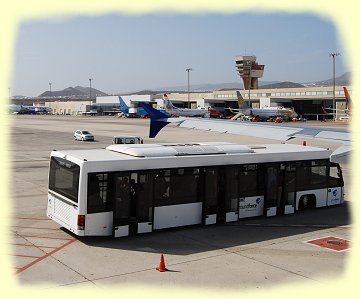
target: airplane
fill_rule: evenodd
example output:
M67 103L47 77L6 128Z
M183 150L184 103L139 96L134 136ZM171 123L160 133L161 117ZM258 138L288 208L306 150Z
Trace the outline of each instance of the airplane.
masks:
M45 106L26 106L24 107L30 111L30 113L49 113L53 110L49 107Z
M16 114L23 114L27 113L27 109L26 109L21 105L10 104L9 106L8 104L8 109L9 113Z
M345 96L345 109L326 108L322 107L323 110L326 115L332 115L337 114L339 117L348 118L350 117L351 111L352 101L348 91L346 87L344 85L343 88ZM331 112L327 112L326 110L333 111Z
M249 107L247 103L244 100L240 92L238 90L237 92L237 96L239 107L239 109L231 109L229 108L232 112L236 111L238 113L231 119L237 119L240 115L251 116L256 117L262 119L267 119L279 117L287 119L297 118L298 114L293 110L295 109L286 108L281 106L277 107L273 107L253 108Z
M120 108L112 108L114 112L123 113L124 115L133 116L143 116L147 115L147 112L142 107L132 108L128 106L122 98L121 96L118 96L120 105Z
M210 112L206 109L197 109L181 108L175 107L169 99L165 93L163 96L164 105L165 107L165 111L169 114L173 116L177 116L194 117L210 117Z
M333 162L343 163L348 161L348 158L351 151L351 136L350 131L332 128L325 128L285 124L277 125L270 123L237 122L237 121L217 119L181 117L179 118L169 118L167 114L153 108L147 103L141 102L138 104L146 110L150 117L150 125L149 138L155 138L162 128L170 123L174 123L180 127L218 132L271 139L283 142L296 138L316 139L343 144L332 152L330 159Z
M30 114L45 113L49 113L53 110L49 107L45 106L37 106L19 105L11 104L7 107L9 108L9 112L13 114Z

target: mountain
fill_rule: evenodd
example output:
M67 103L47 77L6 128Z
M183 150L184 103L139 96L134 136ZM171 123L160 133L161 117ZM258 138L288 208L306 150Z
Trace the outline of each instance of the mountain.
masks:
M239 82L224 83L200 84L191 84L190 87L190 92L204 92L216 90L226 90L243 89L243 84L240 80ZM184 85L180 86L175 86L161 87L154 89L150 89L153 90L161 90L169 92L171 91L174 92L174 91L179 92L186 92L188 91L188 87L187 85ZM259 81L259 86L265 85L268 84L276 83L279 81Z
M203 92L215 90L226 89L242 89L243 84L240 82L232 82L234 83L229 83L199 84L190 84L190 92ZM187 92L188 90L188 86L186 85L183 85L179 86L174 86L160 87L150 90L161 90L169 92Z
M259 89L268 89L285 88L293 88L306 87L303 85L298 83L290 82L277 82L279 83L275 83L264 85L259 85Z
M351 72L347 72L335 78L335 85L338 86L346 86L351 85ZM329 79L326 79L328 80L314 82L302 83L305 87L315 87L328 86L332 86L333 84L333 78Z
M259 89L287 88L310 87L333 86L333 79L328 79L322 81L302 83L291 82L283 81L285 82L275 81L259 81ZM240 79L239 82L226 83L196 84L190 85L190 92L208 92L216 90L226 90L243 89L243 84ZM90 91L90 87L75 86L77 87L69 87L59 91L51 91L51 97L72 97L74 98L89 97ZM186 84L179 86L172 86L157 88L135 92L121 92L118 94L151 94L167 92L187 92L188 88ZM338 86L346 86L351 84L351 73L349 72L335 78L335 84ZM91 88L91 94L92 98L99 96L106 96L107 94L94 88ZM50 91L45 91L38 97L50 97Z
M301 83L289 82L276 82L276 81L270 84L263 85L260 81L259 84L259 89L265 89L286 88L291 88L312 87L321 87L332 86L333 84L333 79L328 79L326 80L314 82ZM335 85L338 86L345 86L350 85L351 78L351 74L352 73L348 72L342 75L335 78Z
M89 95L90 93L90 89L89 87L85 87L77 86L73 88L75 88L75 89L80 91L84 93L83 94ZM91 93L93 97L93 95L96 96L106 96L107 94L99 90L92 88L91 89Z
M329 80L317 81L318 82L299 83L286 81L282 82L278 81L259 81L259 89L285 88L293 88L310 87L333 86L333 79L327 79ZM224 90L243 89L243 84L239 79L239 82L226 83L210 84L196 84L190 85L190 92L203 92L217 90ZM352 73L348 72L344 74L335 78L335 84L338 86L350 85L351 74ZM153 89L150 91L160 90L168 92L187 92L188 88L186 84L181 86L176 86L164 87Z
M74 97L89 96L90 94L90 87L85 87L77 86L75 87L69 87L62 90L56 91L51 91L51 97ZM102 96L108 95L107 94L101 91L94 88L91 88L91 97ZM50 91L46 91L39 95L39 97L50 97Z

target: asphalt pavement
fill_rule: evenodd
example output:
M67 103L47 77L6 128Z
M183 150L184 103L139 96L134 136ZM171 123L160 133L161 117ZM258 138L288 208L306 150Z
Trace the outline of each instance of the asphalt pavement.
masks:
M281 291L285 287L302 286L306 291L308 286L314 290L321 290L327 285L337 286L339 281L346 285L350 261L353 257L351 246L353 225L351 189L351 164L342 164L346 185L346 199L344 205L275 217L246 219L232 223L171 229L123 238L101 237L76 237L46 217L47 195L47 177L50 152L54 149L72 149L103 148L110 144L113 135L136 135L144 138L145 143L155 142L226 141L244 144L276 143L276 141L219 133L180 128L170 124L153 140L148 138L149 119L124 119L113 117L60 116L36 115L13 115L11 119L11 129L8 133L11 141L9 151L11 160L9 177L10 183L11 204L7 223L9 235L6 241L10 249L7 255L14 281L22 288L32 286L42 290L65 289L84 286L93 290L111 290L119 286L133 293L166 295L169 288L180 288L180 292L193 291L205 294L228 291L232 294L247 294L257 290ZM73 134L76 129L90 130L95 136L95 142L74 141ZM307 145L335 148L339 145L309 140ZM155 268L159 266L161 254L164 258L168 271L160 273ZM314 240L329 238L333 238L318 246ZM302 144L303 140L293 140L290 142ZM325 243L335 245L335 249L327 247ZM336 124L319 124L329 126ZM338 124L341 128L347 125Z

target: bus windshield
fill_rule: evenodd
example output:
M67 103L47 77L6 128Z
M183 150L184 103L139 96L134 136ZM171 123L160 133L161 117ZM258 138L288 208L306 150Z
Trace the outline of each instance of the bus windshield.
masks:
M56 157L51 157L50 165L49 180L49 189L54 191L77 203L78 201L78 193L79 181L80 167L74 163L64 159Z

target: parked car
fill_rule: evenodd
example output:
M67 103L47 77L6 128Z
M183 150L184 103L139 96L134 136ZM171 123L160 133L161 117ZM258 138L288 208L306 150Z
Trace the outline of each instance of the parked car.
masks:
M75 140L88 141L86 140L94 141L94 135L88 131L86 130L76 130L74 134L74 138Z

